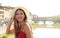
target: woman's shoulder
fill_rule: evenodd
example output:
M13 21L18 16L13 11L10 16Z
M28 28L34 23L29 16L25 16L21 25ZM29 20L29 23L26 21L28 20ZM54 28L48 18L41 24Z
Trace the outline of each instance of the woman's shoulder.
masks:
M30 26L31 25L27 22L24 24L26 28L29 28Z
M25 29L28 30L32 30L31 26L27 21L24 25Z

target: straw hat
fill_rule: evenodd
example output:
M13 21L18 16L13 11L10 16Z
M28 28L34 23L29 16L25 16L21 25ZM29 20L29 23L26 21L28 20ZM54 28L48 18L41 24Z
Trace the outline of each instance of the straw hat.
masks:
M28 21L31 20L31 16L30 13L26 8L19 6L20 7L15 7L12 11L11 16L14 16L16 10L19 8L24 10L27 16L27 19Z

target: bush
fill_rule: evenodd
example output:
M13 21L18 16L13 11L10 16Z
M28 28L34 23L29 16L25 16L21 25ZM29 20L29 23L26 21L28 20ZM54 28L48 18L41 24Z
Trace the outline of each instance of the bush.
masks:
M7 38L7 36L3 36L2 38Z

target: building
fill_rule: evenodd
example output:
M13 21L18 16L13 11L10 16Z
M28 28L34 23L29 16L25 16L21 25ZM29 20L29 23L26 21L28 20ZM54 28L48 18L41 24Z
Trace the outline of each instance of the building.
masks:
M16 7L4 6L1 5L3 4L0 4L0 25L1 25L5 22L3 21L7 22L11 15L10 16L10 11Z

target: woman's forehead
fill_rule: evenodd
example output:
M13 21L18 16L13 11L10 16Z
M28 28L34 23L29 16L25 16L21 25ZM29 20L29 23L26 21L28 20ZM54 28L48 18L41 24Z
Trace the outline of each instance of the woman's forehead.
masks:
M15 12L19 13L23 13L23 11L22 10L18 10Z

